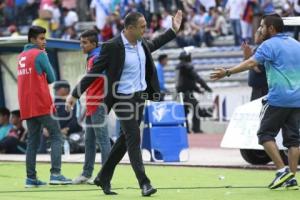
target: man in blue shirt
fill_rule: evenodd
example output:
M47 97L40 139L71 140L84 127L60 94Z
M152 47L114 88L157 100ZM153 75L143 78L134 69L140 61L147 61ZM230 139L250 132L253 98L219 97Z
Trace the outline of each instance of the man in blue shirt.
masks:
M147 25L145 18L141 13L135 12L131 12L125 17L124 24L125 28L120 35L115 37L111 40L102 44L101 53L98 60L94 64L93 68L87 73L75 87L66 102L66 108L70 110L77 100L81 95L97 77L96 74L101 74L101 72L106 71L107 77L107 92L104 101L108 113L113 108L120 121L122 130L122 134L115 143L107 160L102 167L93 183L101 187L106 195L115 195L116 193L112 191L110 183L116 166L121 160L127 151L129 156L131 165L134 171L141 189L142 196L149 196L157 192L152 186L146 174L142 159L140 144L140 131L139 127L142 117L144 104L146 99L153 100L158 100L159 92L159 87L157 75L151 53L176 37L176 34L180 27L182 19L182 11L178 11L174 17L172 23L172 28L152 40L145 40L143 36L146 30Z
M157 73L159 84L160 90L163 94L163 96L164 98L165 93L169 92L168 91L165 86L164 72L164 68L167 64L168 62L168 58L167 54L161 54L160 56L159 54L158 60L158 64L156 66ZM163 97L162 99L163 101Z
M300 136L299 132L300 106L300 53L300 43L292 38L282 33L284 27L283 22L278 14L264 16L260 25L264 39L266 39L258 48L256 52L252 57L238 65L229 69L220 68L215 70L211 75L211 79L216 80L232 74L241 72L253 68L259 64L263 64L266 69L267 78L269 90L267 97L263 101L263 107L261 113L261 123L258 132L259 143L264 146L265 151L270 157L278 169L276 176L269 186L270 189L275 189L284 186L288 189L298 189L298 185L295 178L299 157L299 152ZM283 140L283 145L288 148L289 168L285 167L276 144L275 139L280 129L282 130Z

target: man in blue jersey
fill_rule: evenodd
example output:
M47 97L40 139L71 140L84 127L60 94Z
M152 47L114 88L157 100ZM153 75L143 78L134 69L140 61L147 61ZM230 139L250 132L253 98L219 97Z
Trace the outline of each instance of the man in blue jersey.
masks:
M256 52L252 57L238 65L229 69L220 68L211 73L211 79L216 80L232 74L241 72L253 68L259 64L263 64L266 69L267 78L269 90L267 97L263 101L263 107L261 113L261 123L258 132L259 143L264 146L265 151L270 157L276 166L278 171L275 178L268 187L272 190L282 186L288 189L298 189L298 185L295 178L299 157L299 151L300 137L299 133L300 105L300 53L300 43L283 33L284 24L280 16L276 14L263 16L260 27L265 41L259 46ZM288 148L289 167L285 167L276 144L275 139L280 129L282 130L283 140L283 145Z

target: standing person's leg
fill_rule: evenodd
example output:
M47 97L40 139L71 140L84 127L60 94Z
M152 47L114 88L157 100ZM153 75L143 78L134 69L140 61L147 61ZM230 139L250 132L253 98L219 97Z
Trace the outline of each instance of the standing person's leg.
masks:
M87 178L90 178L92 175L94 167L96 152L96 139L92 121L91 118L91 116L87 116L86 119L86 123L85 142L85 158L82 175Z
M247 32L247 22L243 21L242 19L240 23L241 25L241 37L244 42L247 40L248 33Z
M263 145L264 148L269 157L271 158L275 165L278 171L277 170L276 176L269 186L270 189L275 189L279 187L294 176L285 166L281 157L277 146L275 142L275 138L287 119L290 111L286 108L277 107L269 105L267 102L263 102L263 105L261 113L261 123L258 132L259 144Z
M27 178L34 179L36 179L36 158L37 150L39 146L40 136L42 128L42 127L37 118L31 118L26 121L28 129L27 149L26 152L26 166Z
M96 135L96 138L99 143L101 152L101 159L102 165L105 163L108 158L109 154L111 150L111 146L110 141L108 130L107 113L103 104L101 104L97 110L91 117L92 122L95 135Z
M139 121L140 117L139 116L140 114L138 108L139 101L136 101L136 100L135 96L134 98L127 100L123 100L119 102L123 102L117 106L115 110L116 114L120 120L121 126L126 138L126 144L131 164L132 167L135 173L139 183L140 187L144 184L150 183L150 181L147 177L145 173L145 171L142 159L140 147L140 136Z
M299 122L300 118L300 108L291 108L290 110L290 114L284 124L282 128L283 138L283 145L288 148L289 153L288 151L289 166L291 171L295 174L296 174L299 158L299 153L300 135L299 130L300 126Z
M192 129L194 133L203 133L203 131L201 129L200 112L201 112L200 110L200 106L197 100L193 94L191 93L190 103L191 103L193 111L193 115L192 120L193 124L192 125Z
M48 130L51 141L51 168L50 170L51 174L60 174L61 170L61 164L62 144L62 136L58 122L55 120L49 115L45 115L40 118L40 120L44 127Z
M73 180L64 177L61 173L61 166L62 146L62 141L63 141L59 123L50 115L46 115L41 117L40 116L39 120L48 131L50 136L51 144L51 165L50 174L51 172L50 180L50 184L56 185L57 184L71 184Z
M231 22L232 29L234 37L235 46L239 46L240 44L241 33L241 29L240 20L238 19L232 19Z
M188 120L188 116L190 108L189 97L190 93L188 92L186 92L182 95L184 95L183 99L184 103L184 108L185 112L186 122L187 132L189 133L191 132L190 127L189 121Z
M103 192L107 195L114 195L118 193L116 193L111 191L111 186L110 182L112 178L116 166L121 160L126 152L125 135L121 134L114 144L111 150L107 160L102 166L102 167L94 181L95 185L100 186L103 190Z

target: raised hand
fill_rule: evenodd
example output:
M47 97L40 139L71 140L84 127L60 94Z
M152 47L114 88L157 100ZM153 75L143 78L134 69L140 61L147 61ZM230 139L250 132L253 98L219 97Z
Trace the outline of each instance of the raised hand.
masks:
M172 28L177 32L179 31L182 21L182 11L180 10L178 10L175 16L174 18L173 16L172 23Z
M241 48L243 51L244 59L247 59L251 57L253 53L251 47L247 44L249 43L243 42L242 46L241 44Z

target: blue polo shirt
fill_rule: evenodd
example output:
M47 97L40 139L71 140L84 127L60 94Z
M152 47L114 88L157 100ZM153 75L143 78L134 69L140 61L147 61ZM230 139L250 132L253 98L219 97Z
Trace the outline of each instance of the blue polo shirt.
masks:
M269 39L265 41L260 45L255 53L252 58L261 64L265 66L266 70L269 92L267 96L268 103L273 106L284 107L300 107L300 43L294 39L282 33L280 33L275 35Z

